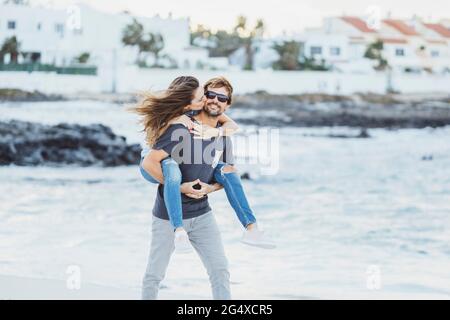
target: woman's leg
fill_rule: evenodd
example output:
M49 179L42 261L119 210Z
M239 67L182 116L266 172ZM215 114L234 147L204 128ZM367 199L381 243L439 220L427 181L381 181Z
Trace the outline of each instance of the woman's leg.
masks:
M238 218L242 225L246 228L250 225L256 223L256 219L251 209L244 191L242 185L240 177L236 172L234 168L222 162L220 162L216 167L214 172L214 176L215 180L223 186L225 190L228 199Z
M161 163L164 179L164 199L169 218L172 225L175 229L182 227L182 214L181 195L180 191L181 179L181 172L177 163L171 158L165 158ZM142 163L143 159L142 157L140 165L140 171L143 177L148 181L152 183L159 184L159 181L153 177L143 168Z
M182 218L182 207L180 187L182 179L181 171L177 162L171 158L166 158L161 162L164 179L164 200L169 217L170 220L174 229L181 228L183 227Z

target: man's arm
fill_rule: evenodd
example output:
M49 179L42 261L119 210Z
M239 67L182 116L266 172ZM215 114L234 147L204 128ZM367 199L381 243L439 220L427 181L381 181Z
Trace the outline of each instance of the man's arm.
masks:
M150 175L156 179L162 184L164 183L164 178L162 170L161 161L168 157L168 153L163 150L155 150L155 149L145 156L142 166ZM192 187L201 181L198 179L194 181L182 183L180 186L180 192L192 198L196 199L201 198L204 194L202 190L198 190Z
M142 166L148 173L162 184L164 183L164 178L161 165L161 161L168 157L169 155L168 153L161 149L162 150L157 150L153 149L146 155L143 161Z

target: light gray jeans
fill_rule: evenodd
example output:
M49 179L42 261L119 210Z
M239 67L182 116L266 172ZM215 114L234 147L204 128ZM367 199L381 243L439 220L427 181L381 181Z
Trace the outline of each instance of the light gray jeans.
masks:
M220 233L213 213L211 211L198 217L183 220L183 226L188 234L190 241L200 258L208 273L214 299L226 300L231 299L229 279L228 262L224 250ZM143 279L142 292L142 299L147 300L156 299L158 295L159 286L165 275L172 254L174 250L174 232L169 220L161 219L153 216L152 225L152 235L150 252L146 271Z

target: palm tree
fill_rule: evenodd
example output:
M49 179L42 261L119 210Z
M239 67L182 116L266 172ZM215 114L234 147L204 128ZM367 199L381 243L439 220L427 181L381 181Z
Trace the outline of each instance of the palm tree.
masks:
M253 70L254 58L255 51L253 47L254 40L262 38L265 31L265 27L263 19L258 19L256 25L251 29L247 29L247 20L245 16L239 16L237 19L236 24L234 28L234 33L238 35L241 39L242 44L245 50L246 56L246 61L244 67L245 70Z
M198 24L195 30L191 30L190 35L190 41L191 45L195 45L195 40L198 39L210 39L212 36L213 35L212 31L203 25L202 24Z
M86 52L83 53L76 57L75 58L74 60L78 63L83 64L85 64L89 61L90 57L90 53Z
M140 23L134 18L132 23L126 26L124 29L122 33L122 43L126 46L130 46L132 47L137 46L139 50L136 62L139 63L141 54L141 48L140 43L141 43L144 30L143 25Z
M4 55L9 54L11 58L10 59L10 63L16 63L18 62L18 58L20 47L20 42L18 42L16 36L12 36L12 37L6 39L3 44L0 50L0 57L1 63L3 63Z
M301 48L301 43L294 41L286 41L281 44L274 44L273 48L279 55L280 59L273 64L273 68L277 70L300 70L300 64L299 60Z
M234 32L238 34L243 37L246 36L245 33L246 31L247 19L246 17L241 15L237 17L236 24L234 28Z
M258 19L254 28L252 32L253 32L253 36L256 38L262 38L262 37L265 32L265 24L263 20L262 19Z
M382 41L381 40L377 40L374 42L369 44L364 55L364 57L368 58L369 59L378 60L378 66L375 68L379 70L384 70L388 65L388 64L387 60L383 57L382 53L384 46Z
M140 52L149 52L153 54L154 58L154 65L152 66L158 66L158 61L160 53L163 50L164 46L164 40L161 34L154 34L150 32L146 34L145 34L139 43Z

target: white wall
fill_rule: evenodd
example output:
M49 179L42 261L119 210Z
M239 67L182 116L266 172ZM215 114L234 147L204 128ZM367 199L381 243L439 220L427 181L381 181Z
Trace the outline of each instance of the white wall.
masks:
M92 76L61 75L54 73L35 72L31 73L25 72L0 72L0 88L16 88L29 91L37 90L49 94L60 94L78 92L101 92L102 90L101 82L98 77Z
M0 5L0 45L5 39L15 35L21 44L21 50L25 51L42 52L44 47L49 51L53 51L61 49L59 45L62 41L61 34L56 31L56 24L60 24L65 25L66 15L64 10L54 10L24 6L10 5ZM14 21L17 27L11 30L7 28L7 21ZM38 24L42 27L38 30Z
M57 64L68 63L76 56L84 52L89 52L94 62L103 56L116 50L121 57L128 56L127 63L135 60L135 55L130 48L124 48L121 41L123 28L133 20L133 16L125 14L109 14L94 9L84 4L78 5L77 10L59 9L53 9L30 6L6 5L0 4L0 45L7 38L16 35L23 51L42 52L42 62L51 64L54 60ZM183 56L184 49L190 44L189 22L187 18L174 19L170 18L164 19L156 16L152 17L143 17L137 16L137 20L144 26L144 32L160 33L164 39L164 48L162 54L167 53L176 59ZM16 21L16 29L10 31L7 27L8 21ZM62 25L63 33L56 32L56 24ZM41 30L37 27L40 22Z
M349 40L348 36L340 34L332 34L319 33L315 34L311 34L305 35L304 53L306 57L311 57L311 47L320 47L323 53L313 56L318 60L324 59L326 61L332 63L336 61L341 61L348 60L349 56ZM331 55L331 48L339 48L340 52L339 55Z
M356 92L366 92L385 93L387 78L385 74L348 74L329 72L300 72L278 71L227 71L221 72L202 70L197 71L175 69L171 70L161 69L147 69L143 70L133 67L117 69L117 92L135 92L148 89L159 90L166 88L173 79L181 75L195 75L202 83L214 76L223 75L229 78L233 85L236 93L245 93L263 90L277 94L297 94L311 92L319 92L349 94ZM110 91L114 77L111 70L99 70L99 76L58 75L49 73L0 72L0 88L19 88L29 90L37 90L47 93L65 93ZM405 93L445 92L450 93L450 76L435 75L399 74L394 74L392 80L395 89Z

